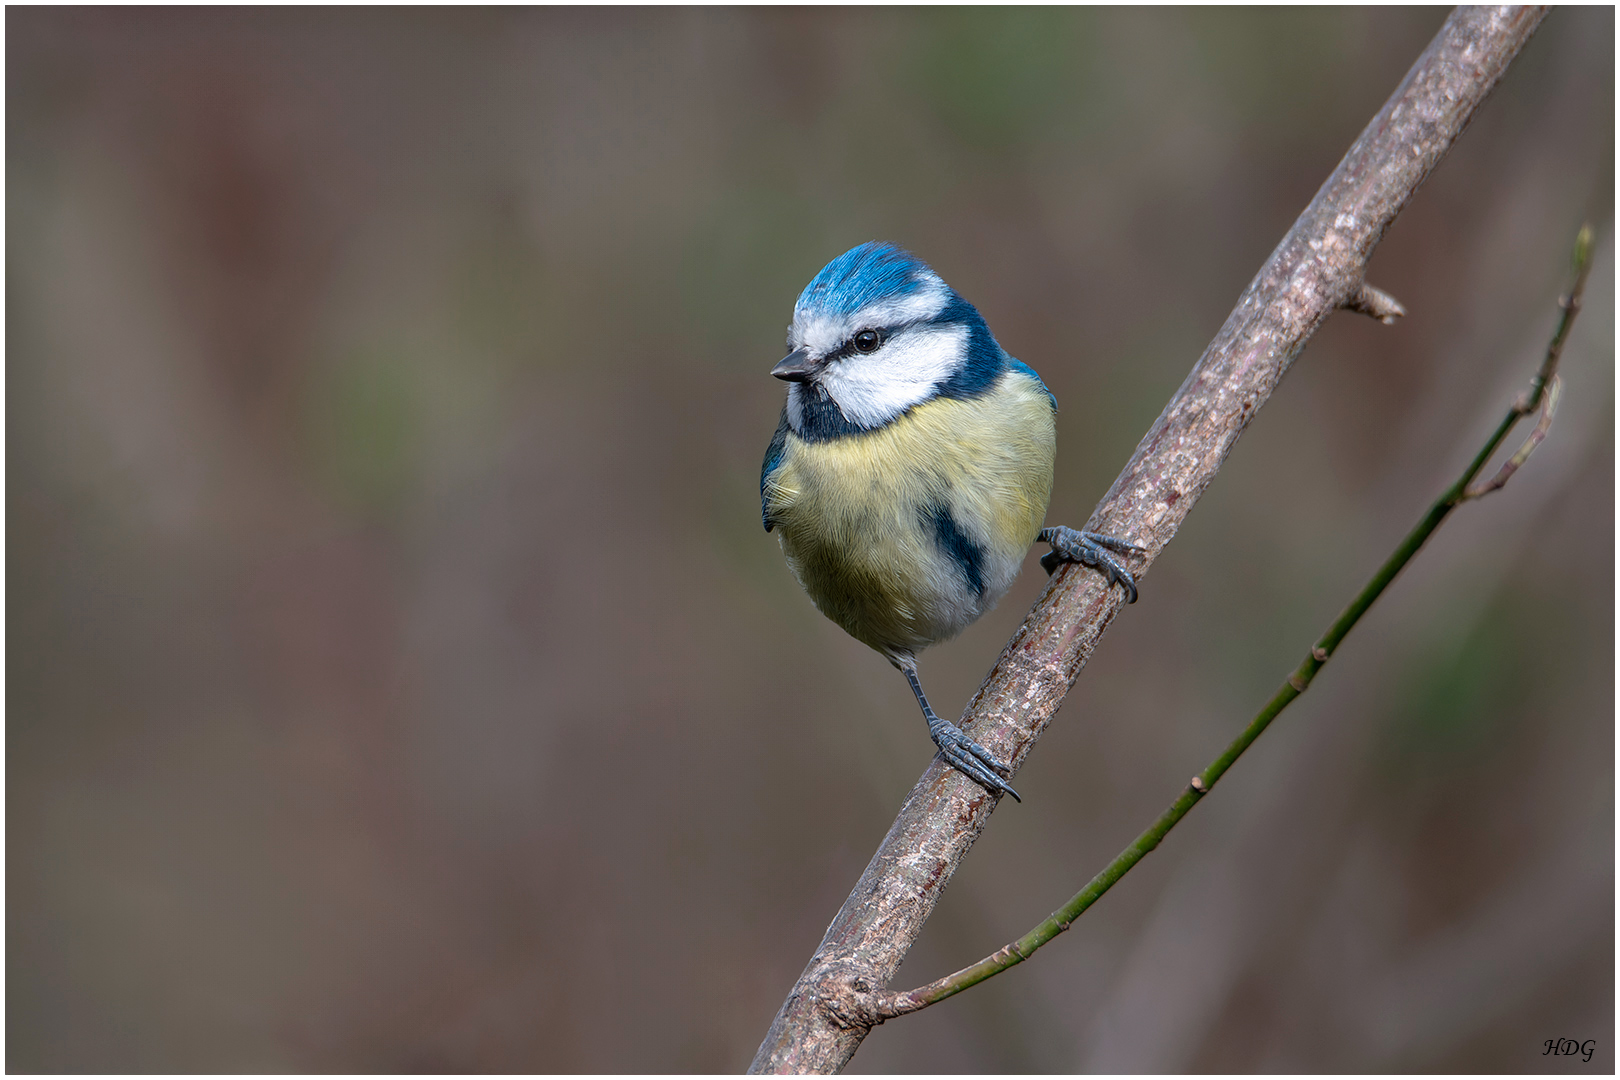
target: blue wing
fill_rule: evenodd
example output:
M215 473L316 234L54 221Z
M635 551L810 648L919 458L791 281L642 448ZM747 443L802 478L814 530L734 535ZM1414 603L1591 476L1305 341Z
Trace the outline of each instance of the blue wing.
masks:
M1055 396L1046 386L1034 369L1016 359L1008 357L1009 367L1014 371L1024 375L1033 380L1050 399L1054 413L1058 408Z
M786 439L789 428L785 403L784 409L777 428L767 449L761 471L760 486L762 522L766 531L771 532L776 522L770 517L767 493L767 482L769 477L779 466L785 452Z

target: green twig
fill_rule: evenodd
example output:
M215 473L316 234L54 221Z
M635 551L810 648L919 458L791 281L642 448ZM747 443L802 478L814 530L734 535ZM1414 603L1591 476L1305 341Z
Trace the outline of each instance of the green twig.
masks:
M1457 505L1500 488L1538 445L1549 427L1558 396L1557 366L1570 328L1578 311L1591 263L1592 229L1583 225L1574 250L1575 282L1569 294L1560 299L1561 317L1542 364L1526 393L1519 398L1458 480L1442 494L1365 587L1311 649L1306 657L1243 731L1204 771L1195 777L1161 816L1075 896L1030 932L973 965L915 990L881 996L874 1011L882 1020L914 1012L953 995L1023 961L1062 932L1160 842L1294 699L1302 694L1351 629ZM1520 419L1542 406L1542 420L1524 445L1489 482L1474 486L1474 480Z

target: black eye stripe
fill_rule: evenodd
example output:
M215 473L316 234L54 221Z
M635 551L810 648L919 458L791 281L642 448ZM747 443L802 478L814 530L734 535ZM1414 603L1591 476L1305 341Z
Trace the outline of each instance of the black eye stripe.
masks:
M867 355L876 351L891 338L893 330L867 327L856 332L828 357L829 360L841 359L853 355ZM871 342L867 348L862 348L859 343L866 334L875 335L876 340Z
M889 341L897 334L922 324L933 323L938 324L942 320L936 319L915 319L889 327L863 327L846 340L836 349L826 355L825 360L830 363L854 355L869 355L856 348L855 339L859 334L868 330L875 331L879 335L878 345L868 352L874 352Z

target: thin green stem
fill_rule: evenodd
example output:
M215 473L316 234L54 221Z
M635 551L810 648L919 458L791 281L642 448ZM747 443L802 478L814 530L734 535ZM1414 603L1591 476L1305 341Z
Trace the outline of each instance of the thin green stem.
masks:
M1526 394L1518 399L1461 476L1433 504L1367 584L1326 631L1284 683L1225 751L1189 783L1157 820L1065 904L1027 934L971 966L917 989L880 997L874 1012L887 1019L913 1012L951 996L1020 963L1061 933L1161 842L1288 705L1301 695L1349 632L1457 505L1502 486L1494 481L1475 491L1471 485L1520 419L1540 406L1554 377L1565 340L1579 308L1591 263L1592 229L1584 225L1578 236L1574 252L1575 285L1560 301L1562 314L1544 359ZM1533 438L1496 479L1504 482L1540 438Z

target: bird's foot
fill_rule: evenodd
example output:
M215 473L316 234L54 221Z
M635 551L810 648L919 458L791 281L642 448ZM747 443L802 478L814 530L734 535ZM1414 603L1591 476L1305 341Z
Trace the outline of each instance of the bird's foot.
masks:
M934 716L930 718L929 729L932 738L946 762L992 792L1008 794L1021 803L1021 797L998 773L1010 775L1012 768L969 737L954 724Z
M1102 534L1059 526L1042 529L1037 539L1051 545L1052 550L1040 558L1041 565L1049 575L1054 573L1060 563L1068 561L1095 568L1106 577L1110 585L1118 584L1124 587L1130 604L1137 600L1138 592L1133 576L1111 552L1124 555L1145 553L1145 549L1120 539Z

